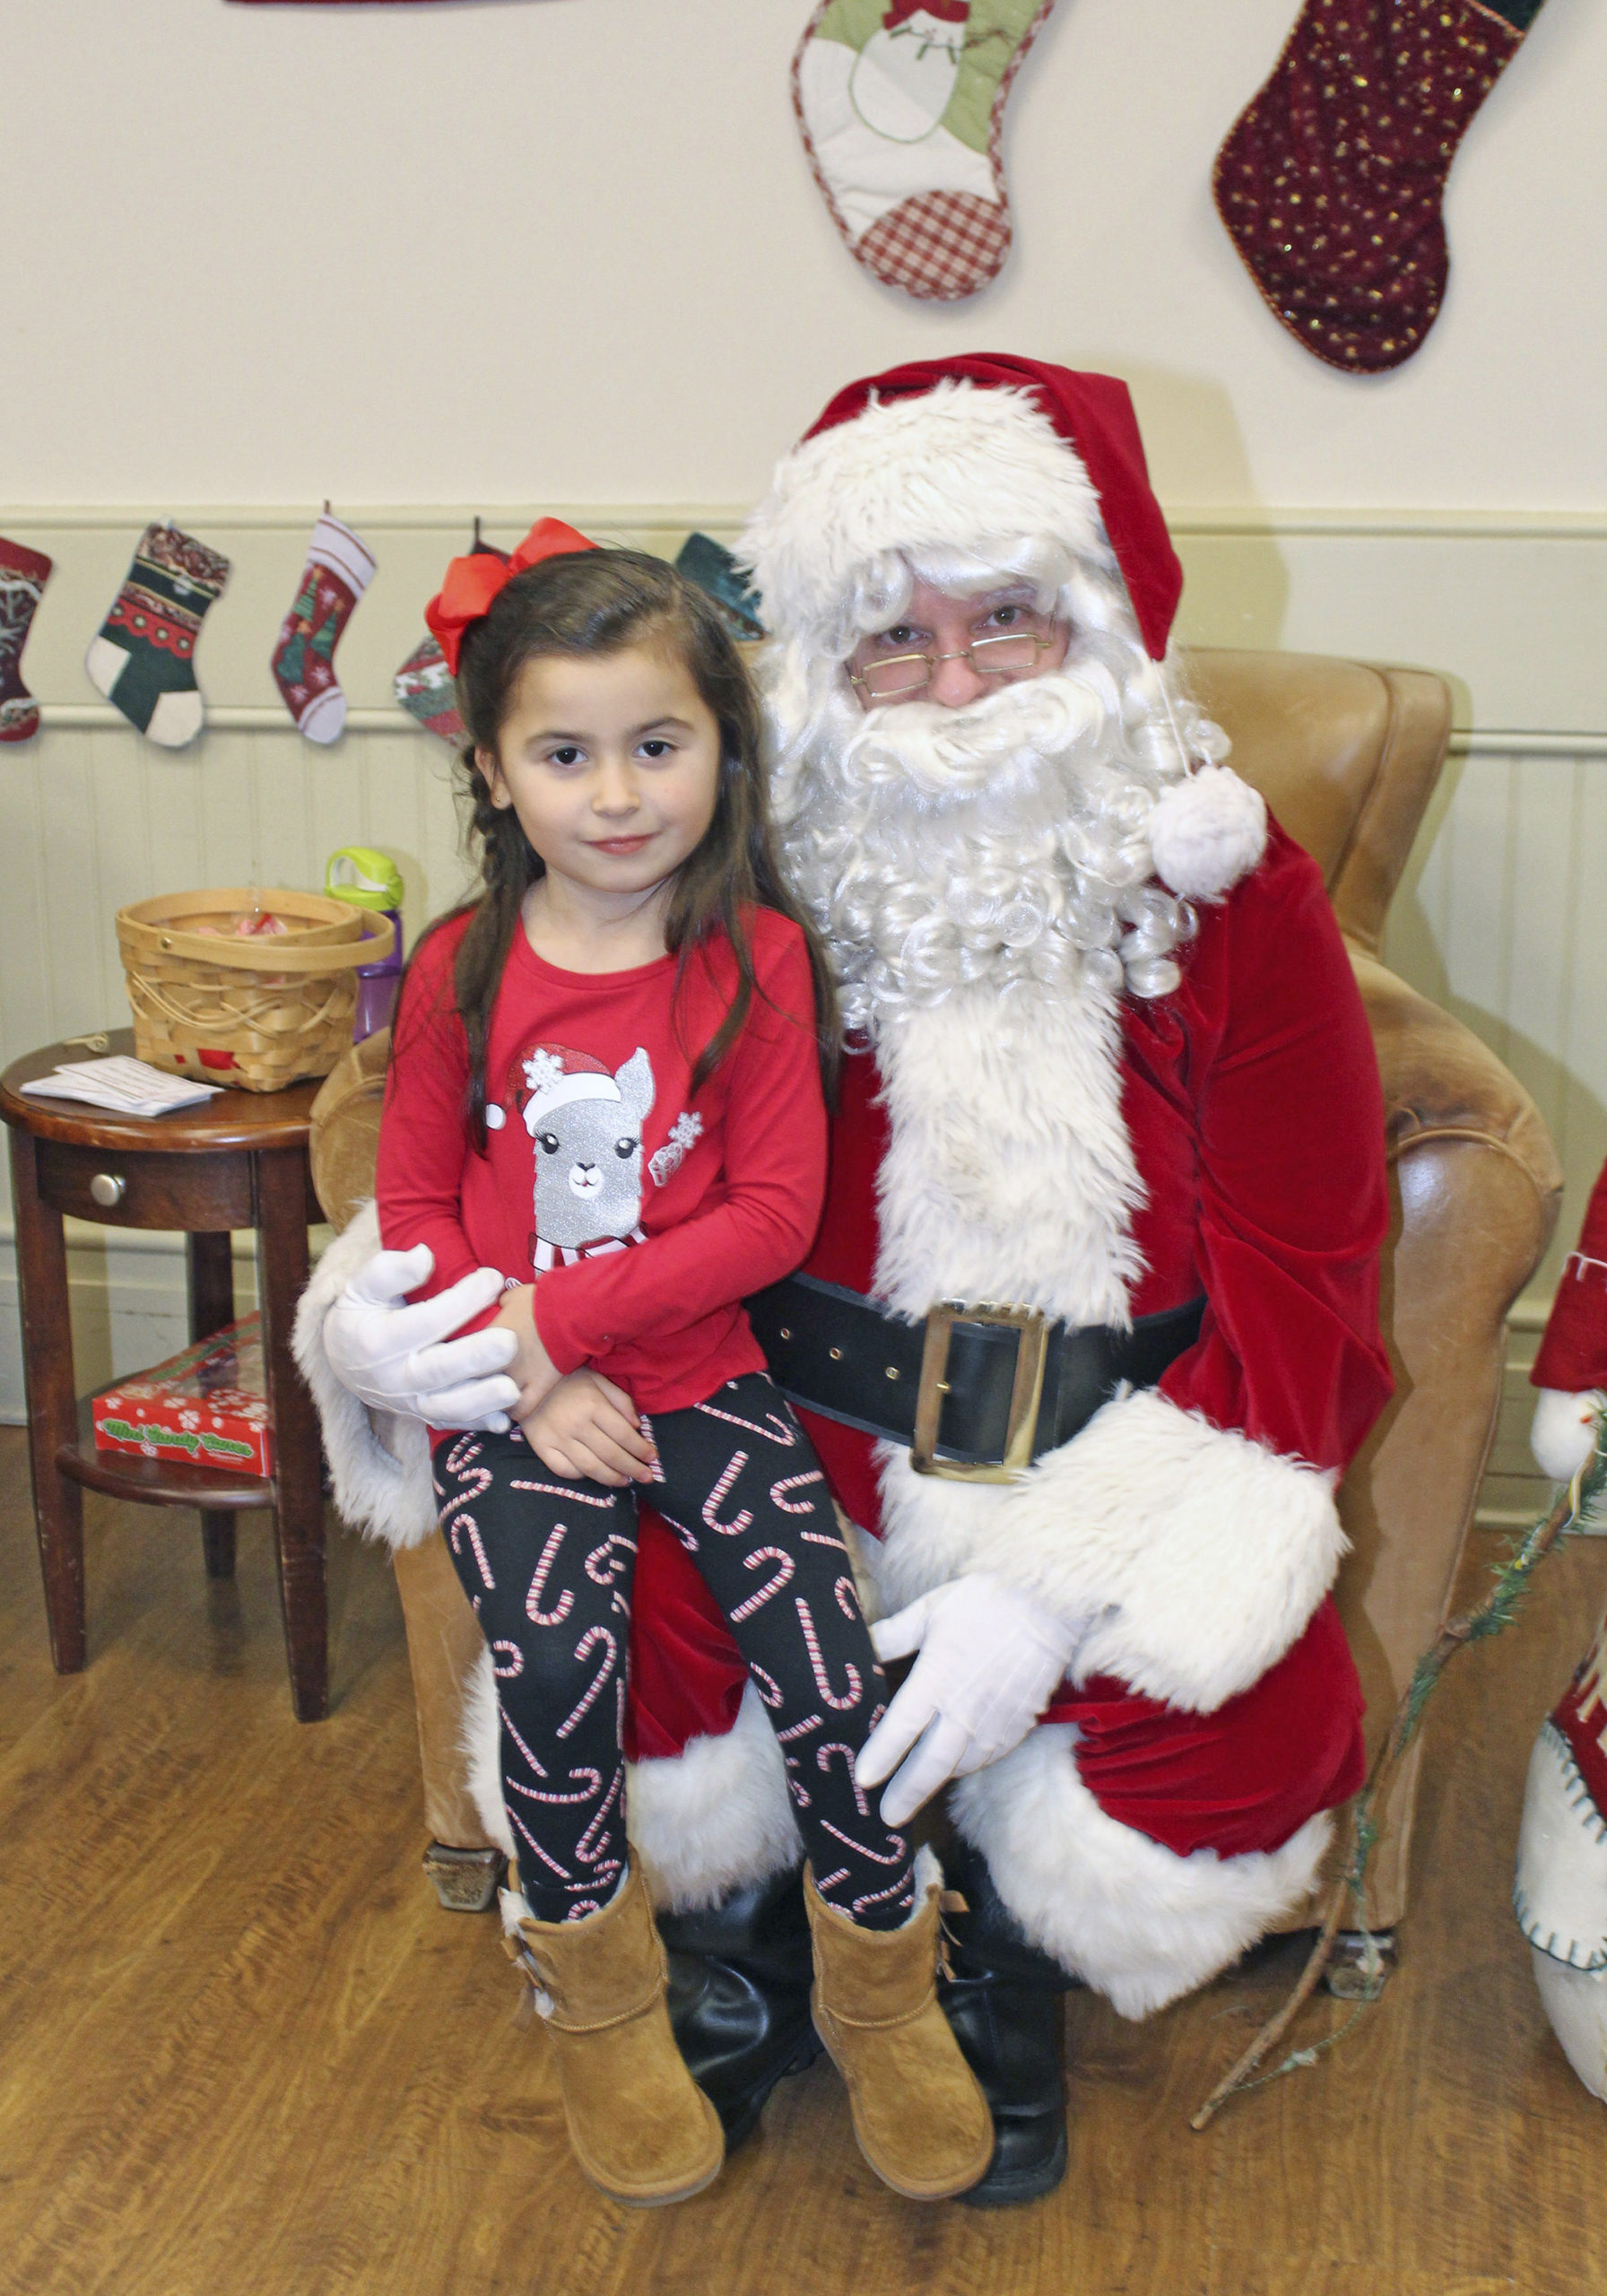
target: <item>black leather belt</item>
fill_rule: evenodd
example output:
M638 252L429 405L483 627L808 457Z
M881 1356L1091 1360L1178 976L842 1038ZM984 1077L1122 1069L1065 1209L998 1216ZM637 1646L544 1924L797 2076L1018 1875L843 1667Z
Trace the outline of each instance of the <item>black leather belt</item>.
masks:
M747 1312L777 1383L791 1402L867 1433L908 1445L917 1470L965 1480L1008 1480L1040 1455L1070 1440L1123 1384L1148 1387L1198 1338L1206 1302L1203 1295L1180 1308L1140 1318L1127 1332L1107 1326L1072 1327L1024 1308L942 1303L918 1324L893 1316L860 1293L800 1274L746 1300Z

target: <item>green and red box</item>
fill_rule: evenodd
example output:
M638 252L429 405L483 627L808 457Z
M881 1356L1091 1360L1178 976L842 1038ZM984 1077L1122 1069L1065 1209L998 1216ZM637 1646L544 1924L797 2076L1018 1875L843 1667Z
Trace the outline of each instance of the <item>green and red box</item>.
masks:
M253 1313L159 1365L121 1381L92 1399L91 1414L96 1448L148 1457L160 1457L267 1477L273 1470L273 1430L265 1394L259 1314Z

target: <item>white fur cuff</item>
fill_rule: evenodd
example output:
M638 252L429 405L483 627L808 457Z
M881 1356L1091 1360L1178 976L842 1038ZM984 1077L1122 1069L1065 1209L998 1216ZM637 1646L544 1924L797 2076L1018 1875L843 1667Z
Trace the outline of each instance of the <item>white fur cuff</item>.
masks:
M1065 1622L1090 1622L1076 1655L1074 1679L1111 1673L1139 1691L1190 1710L1210 1711L1250 1685L1293 1644L1332 1582L1346 1546L1332 1493L1334 1477L1181 1410L1151 1389L1108 1404L1081 1433L1004 1490L916 1476L902 1455L883 1453L885 1543L878 1570L885 1598L896 1604L967 1571L988 1571L1041 1602Z
M370 1202L330 1245L317 1266L297 1308L291 1350L317 1405L338 1511L349 1526L395 1548L420 1544L436 1527L437 1508L430 1472L427 1431L420 1421L371 1413L339 1382L329 1363L322 1342L325 1318L352 1276L381 1248L376 1206Z
M983 1853L1000 1895L1031 1942L1108 1997L1124 2018L1141 2019L1211 1979L1310 1892L1329 1836L1330 1819L1319 1813L1277 1849L1224 1857L1207 1848L1182 1857L1106 1814L1082 1780L1074 1761L1075 1731L1064 1726L1039 1726L1003 1761L955 1784L951 1804L960 1832Z
M1074 1441L1043 1459L1001 1516L991 1552L981 1562L1040 1595L1067 1619L1099 1613L1078 1653L1076 1674L1115 1674L1142 1692L1192 1709L1210 1711L1257 1680L1296 1641L1332 1583L1347 1545L1333 1501L1333 1477L1180 1409L1149 1389L1107 1405Z
M802 1864L804 1850L787 1789L783 1755L758 1693L749 1683L733 1728L723 1735L693 1738L680 1756L638 1761L629 1773L626 1818L630 1841L641 1858L652 1900L658 1910L682 1912L710 1907L735 1889L749 1886Z

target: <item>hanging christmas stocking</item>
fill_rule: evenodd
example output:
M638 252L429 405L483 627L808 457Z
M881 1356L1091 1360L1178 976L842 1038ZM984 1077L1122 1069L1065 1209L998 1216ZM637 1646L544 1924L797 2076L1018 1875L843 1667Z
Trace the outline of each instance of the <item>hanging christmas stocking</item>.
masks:
M38 707L21 678L20 661L31 620L53 566L49 557L0 536L0 742L19 743L32 737L39 724Z
M455 681L438 640L428 633L394 675L393 691L396 701L425 728L456 749L462 746L466 734L457 709Z
M1449 266L1440 201L1460 138L1539 12L1543 0L1307 0L1272 75L1237 121L1218 155L1212 183L1219 213L1271 310L1314 355L1347 372L1376 372L1400 365L1420 348L1441 306Z
M341 635L376 570L376 561L358 535L326 509L315 525L299 593L281 629L270 665L277 688L300 734L316 744L329 744L340 738L347 718L347 700L334 673L333 657Z
M1055 0L821 0L806 29L792 65L795 109L813 172L833 220L852 254L881 281L922 299L957 300L971 295L998 274L1011 242L1012 228L1000 152L1003 115L1014 77Z
M225 587L230 569L229 561L169 524L151 526L145 530L119 596L85 658L91 683L142 732L164 747L182 747L195 738L204 723L204 706L193 666L194 648L204 613Z
M429 632L395 674L392 690L398 703L428 730L456 749L463 746L466 734L457 706L455 680L437 639ZM481 539L480 520L476 517L469 555L491 554L506 564L508 553Z

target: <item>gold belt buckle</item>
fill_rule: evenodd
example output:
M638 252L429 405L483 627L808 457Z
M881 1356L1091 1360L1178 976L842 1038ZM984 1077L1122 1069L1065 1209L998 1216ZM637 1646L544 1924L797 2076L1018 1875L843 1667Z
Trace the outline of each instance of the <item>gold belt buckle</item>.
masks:
M985 1302L973 1306L951 1300L934 1307L927 1314L910 1463L917 1473L954 1480L989 1483L1011 1483L1030 1465L1044 1381L1048 1324L1042 1312L1021 1306ZM1018 1335L1017 1354L1003 1458L999 1463L941 1460L935 1455L943 1397L949 1391L946 1376L952 1330L956 1322L988 1325L1014 1330Z

